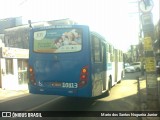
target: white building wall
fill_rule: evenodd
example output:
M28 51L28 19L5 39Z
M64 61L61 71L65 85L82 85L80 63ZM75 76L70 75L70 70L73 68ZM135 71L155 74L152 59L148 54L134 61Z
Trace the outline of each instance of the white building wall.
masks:
M13 74L6 74L6 65L5 59L3 59L1 60L2 70L4 70L5 71L3 75L2 73L2 89L17 90L18 88L18 74L17 63L17 59L12 59L13 63Z

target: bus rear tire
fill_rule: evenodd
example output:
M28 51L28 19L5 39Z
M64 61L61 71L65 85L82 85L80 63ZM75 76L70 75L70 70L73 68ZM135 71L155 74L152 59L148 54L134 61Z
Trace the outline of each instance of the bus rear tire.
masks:
M111 83L112 80L110 76L108 85L107 96L109 96L110 95L112 86L112 81Z
M111 86L112 88L111 84L112 86L111 81L112 83L111 76L109 79L108 86L108 90L103 93L102 95L95 97L93 98L95 99L99 99L104 98L110 95L111 91Z
M120 80L116 83L120 84L121 82L121 80Z

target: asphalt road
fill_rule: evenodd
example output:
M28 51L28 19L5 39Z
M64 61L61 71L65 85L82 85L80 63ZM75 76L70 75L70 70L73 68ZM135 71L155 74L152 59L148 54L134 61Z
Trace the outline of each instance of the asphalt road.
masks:
M135 72L133 73L125 73L125 76L123 80L133 80L137 79L137 77L141 76L141 72Z
M95 100L86 99L78 98L62 97L64 96L41 95L27 94L26 96L22 97L12 100L1 103L0 104L0 111L136 111L138 110L137 103L137 84L136 77L141 74L137 72L138 73L127 73L124 79L121 83L114 86L111 91L111 95L107 97ZM124 120L131 119L131 118L125 117L120 117ZM133 117L132 116L132 119L136 119L138 118ZM60 119L59 117L56 119ZM98 119L96 118L94 117L94 119ZM105 119L104 117L101 119ZM78 118L76 119L81 119L79 118Z

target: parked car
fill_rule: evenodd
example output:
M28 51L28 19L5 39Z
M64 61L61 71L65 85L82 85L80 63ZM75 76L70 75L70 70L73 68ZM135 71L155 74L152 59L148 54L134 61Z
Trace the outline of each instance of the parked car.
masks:
M135 72L136 71L134 67L129 65L130 64L125 64L125 72Z
M129 67L125 67L125 72L135 72L136 71L134 67L132 66L127 66Z
M141 62L135 62L133 63L132 63L129 65L134 67L136 71L141 71Z
M160 74L160 61L157 62L156 71L159 76Z
M160 66L156 66L156 71L159 76L160 74Z

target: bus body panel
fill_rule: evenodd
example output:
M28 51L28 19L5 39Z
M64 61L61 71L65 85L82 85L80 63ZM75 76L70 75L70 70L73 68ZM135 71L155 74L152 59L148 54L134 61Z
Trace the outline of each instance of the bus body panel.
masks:
M88 61L88 57L84 55L82 55L78 57L74 57L74 62L73 59L60 59L62 57L57 57L59 58L59 63L58 61L50 60L49 59L46 55L46 57L44 56L46 59L42 60L37 60L39 59L32 61L29 62L34 63L36 64L32 64L36 74L35 78L37 83L37 84L40 88L39 90L41 91L43 87L43 91L45 90L44 88L50 88L53 93L54 94L60 94L62 91L62 95L64 94L63 91L67 90L69 94L71 94L70 89L74 89L71 87L75 87L75 93L74 91L74 95L76 92L77 96L79 96L81 93L77 91L83 89L87 89L82 94L85 94L86 92L87 91L91 91L91 85L90 87L91 78L92 77L88 76L89 78L88 83L85 87L81 88L79 88L78 87L78 83L80 78L80 72L81 70L85 65L90 66L89 62L86 62ZM88 94L87 95L91 96L91 93L87 93ZM86 61L84 62L82 63L78 61ZM77 90L76 91L77 88L79 89ZM50 55L53 56L55 55ZM89 72L91 73L90 70ZM54 86L52 85L55 84ZM53 89L55 90L52 90ZM63 89L65 90L62 90ZM57 90L57 93L56 92Z
M115 82L119 82L123 77L123 69L124 71L123 66L123 54L121 50L115 49L115 61L116 65L115 68L115 72L116 76L115 74L116 79Z
M107 44L104 38L98 34L90 31L88 26L80 25L64 25L60 26L53 26L37 28L31 30L30 34L29 68L29 93L40 94L59 95L63 96L84 97L93 97L97 96L102 95L103 92L108 90L119 81L120 72L121 70L116 71L119 73L115 74L116 70L120 68L119 62L116 63L114 53L114 49L112 45L110 45L110 48L107 48ZM77 48L73 44L70 48L69 44L66 48L66 52L60 45L60 40L56 43L54 39L55 46L45 49L47 45L48 46L52 46L49 44L52 44L50 40L55 37L54 35L58 32L57 36L61 36L66 33L65 30L69 31L71 29L73 33L74 28L82 31L81 37L82 41L81 42L81 46L77 45ZM67 47L69 47L69 49L78 49L78 51L69 51ZM39 38L42 33L43 35L43 41L38 41L42 39ZM52 49L56 47L56 49L61 48L57 51ZM44 38L44 36L48 34L48 38ZM63 43L64 45L64 40Z
M92 68L93 72L92 81L92 87L93 85L92 92L92 96L98 96L102 94L104 90L105 92L107 88L107 86L106 71L107 67L106 50L105 41L102 37L97 35L98 34L92 33L91 36L92 54L92 65L93 63Z
M118 78L118 81L122 80L123 76L123 62L119 62L118 66L119 70L117 80Z
M75 54L76 58L63 58L66 56L64 55L43 55L44 58L39 58L35 56L34 60L31 60L30 63L34 69L34 70L36 74L35 79L36 77L37 82L51 82L53 81L60 82L64 81L69 82L77 82L77 78L78 80L80 76L80 71L82 68L82 66L88 65L87 59L80 57L84 57L84 55L82 55L78 57ZM56 56L58 60L54 60L54 57ZM82 61L85 60L85 62L81 63L78 61ZM73 55L71 56L73 57ZM69 57L68 55L67 57Z
M41 53L37 53L33 52L33 43L30 47L30 57L29 64L33 69L35 73L36 86L34 85L29 84L29 88L31 93L37 93L44 94L42 93L49 94L54 94L68 96L78 96L91 97L92 95L92 90L91 69L90 56L88 49L90 49L88 44L89 44L88 40L84 41L86 42L82 41L82 50L78 52L68 53L45 53L47 54ZM83 67L88 67L88 76L87 84L81 88L78 85L80 78L81 71ZM88 28L86 27L81 27L82 30L83 28L83 35L82 40L89 39L89 37ZM35 31L33 31L31 37ZM38 89L35 88L38 86Z
M103 74L102 68L101 64L95 64L93 70L92 85L93 87L92 92L92 96L97 96L102 94L102 88Z
M118 50L116 49L114 49L114 52L115 56L114 54L115 58L115 64L114 68L115 66L114 74L115 72L115 77L114 82L116 83L118 80L118 71L119 73L118 65L119 57Z

